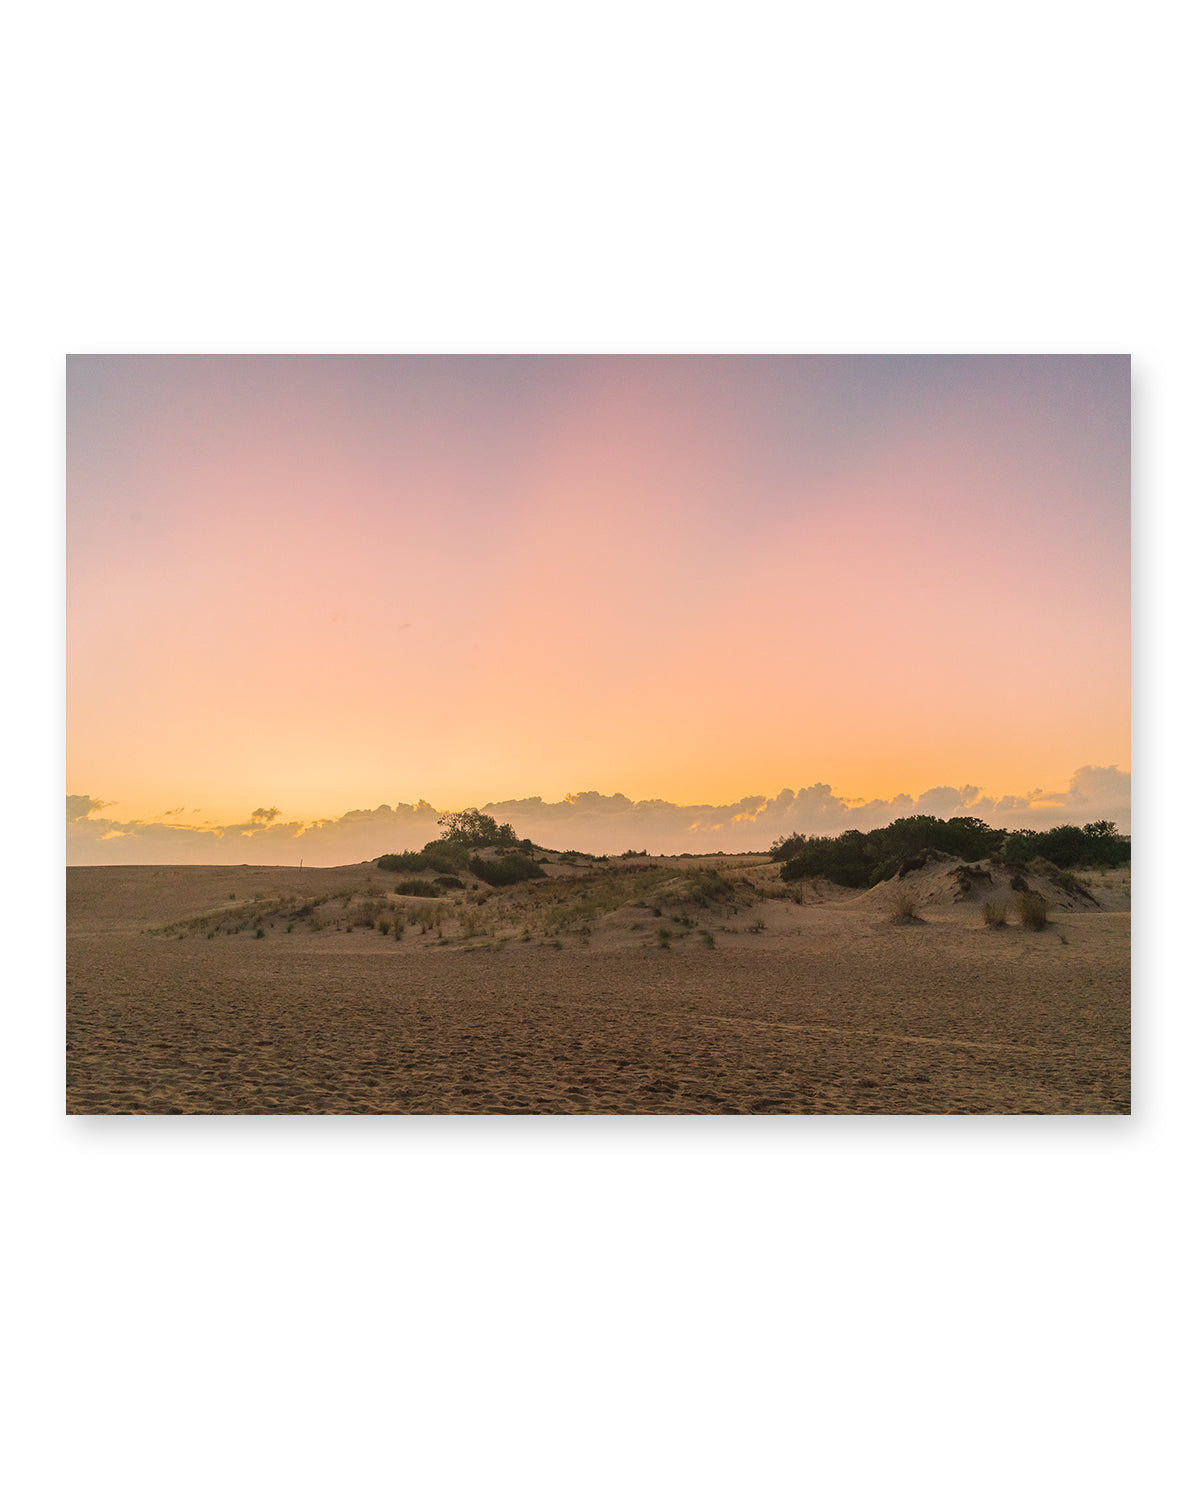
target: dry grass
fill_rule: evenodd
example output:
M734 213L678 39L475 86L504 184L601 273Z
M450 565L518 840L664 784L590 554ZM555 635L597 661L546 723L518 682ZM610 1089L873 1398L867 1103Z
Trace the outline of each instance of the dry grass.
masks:
M919 916L919 902L914 893L908 890L902 889L896 891L892 899L892 920L898 924L914 923L922 920Z
M1018 909L1022 925L1033 930L1041 930L1046 926L1049 918L1049 903L1040 893L1030 890L1018 891L1017 897Z

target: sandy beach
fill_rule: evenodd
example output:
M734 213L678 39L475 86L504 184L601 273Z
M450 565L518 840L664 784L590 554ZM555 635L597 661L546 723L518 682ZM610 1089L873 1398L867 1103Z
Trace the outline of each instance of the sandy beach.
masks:
M896 921L896 880L863 893L807 885L800 903L779 881L778 866L751 857L717 860L667 859L621 868L557 866L553 879L501 893L469 888L442 902L398 897L374 865L306 871L266 867L106 867L67 870L67 1108L69 1113L1124 1113L1130 1110L1129 872L1094 876L1087 899L1058 894L1046 928L986 927L976 892L963 899L952 860L904 878L918 906L918 921ZM600 884L617 896L634 880L655 882L644 903L577 914ZM724 906L687 901L698 871L718 870L733 896ZM366 904L389 912L388 928L348 925ZM318 928L321 912L343 914Z

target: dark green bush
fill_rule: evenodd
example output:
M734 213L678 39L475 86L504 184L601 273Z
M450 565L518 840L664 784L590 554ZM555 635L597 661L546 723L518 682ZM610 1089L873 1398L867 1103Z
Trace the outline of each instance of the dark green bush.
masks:
M1084 866L1111 868L1129 862L1131 858L1131 840L1118 834L1114 823L1096 822L1084 826L1062 825L1045 832L1020 830L1007 834L1003 846L1004 858L1013 863L1026 864L1038 858L1047 860L1060 869Z
M385 871L404 872L411 872L425 869L429 867L427 859L421 853L409 851L402 853L387 854L378 858L376 864L378 868Z
M494 859L485 859L478 856L471 857L468 866L472 874L491 886L506 886L528 880L547 878L545 870L536 861L521 853L514 852Z
M795 859L830 857L846 871L855 870L858 878L841 882L860 885L891 877L904 859L930 848L968 860L979 860L999 850L1004 840L1004 831L991 829L978 818L960 817L943 820L926 814L896 820L888 826L864 834L854 829L837 836L812 836L797 834L776 841L769 852L772 860L785 864Z
M790 882L804 878L823 878L854 888L862 888L871 883L871 875L878 863L879 846L858 830L850 830L836 837L795 835L786 842L790 848L790 856L781 871L782 880Z
M395 894L405 896L428 897L440 897L443 893L443 889L435 883L419 879L412 879L398 883L395 887Z
M836 836L792 835L775 842L769 856L781 864L784 881L821 877L856 889L875 884L900 872L905 862L927 851L937 851L973 862L997 855L1018 868L1041 856L1059 867L1083 864L1109 866L1129 861L1131 841L1118 835L1112 823L1087 824L1083 829L1067 825L1045 832L996 830L974 817L943 819L921 815L896 820L886 827L866 834L853 829Z
M446 831L441 841L459 843L469 850L486 847L515 845L518 841L512 826L508 824L498 824L494 818L474 808L469 808L461 812L446 814L437 821Z
M377 867L384 871L415 873L430 870L444 874L452 874L465 868L469 856L465 846L448 841L438 840L430 843L420 852L406 851L401 854L387 854L376 860Z

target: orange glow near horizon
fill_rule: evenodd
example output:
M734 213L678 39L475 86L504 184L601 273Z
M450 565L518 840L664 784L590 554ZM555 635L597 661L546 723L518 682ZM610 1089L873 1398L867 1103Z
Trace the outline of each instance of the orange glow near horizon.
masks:
M684 803L724 802L825 781L852 800L971 784L995 795L1060 784L1081 764L1129 766L1129 364L1127 358L325 358L81 356L68 362L68 790L118 804L122 817L236 821L263 804L301 821L420 798L444 808L593 789Z

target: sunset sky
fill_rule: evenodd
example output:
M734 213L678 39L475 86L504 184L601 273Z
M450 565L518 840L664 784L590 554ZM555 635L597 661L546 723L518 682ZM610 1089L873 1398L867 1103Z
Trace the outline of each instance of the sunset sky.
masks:
M77 816L112 847L144 826L192 830L306 826L359 809L461 807L585 793L716 809L814 787L855 808L955 787L958 803L1061 795L1102 816L1129 770L1130 383L1128 357L78 356L67 367L67 787ZM1091 775L1105 794L1077 793Z

